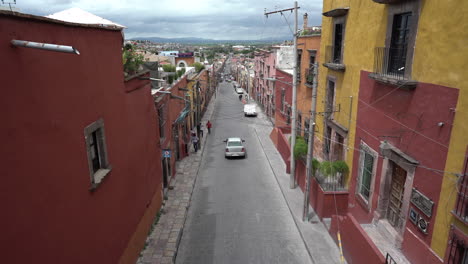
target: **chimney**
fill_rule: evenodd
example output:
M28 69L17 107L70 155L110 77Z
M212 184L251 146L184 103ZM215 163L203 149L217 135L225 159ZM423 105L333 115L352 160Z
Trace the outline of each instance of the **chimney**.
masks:
M308 26L308 15L306 12L303 17L303 30L306 30Z

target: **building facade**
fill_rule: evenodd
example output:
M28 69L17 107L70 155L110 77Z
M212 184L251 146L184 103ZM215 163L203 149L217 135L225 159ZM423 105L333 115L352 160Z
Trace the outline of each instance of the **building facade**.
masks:
M1 54L0 69L4 75L1 101L3 126L2 136L9 139L4 143L0 152L4 166L1 206L5 216L0 220L2 231L2 250L1 261L5 263L32 263L36 261L54 263L134 263L144 243L155 214L161 208L162 192L158 120L150 90L149 80L141 80L135 77L148 77L147 72L124 80L122 60L122 28L70 23L16 12L0 11L1 35ZM12 40L23 40L32 42L71 46L59 48L75 53L67 53L12 45Z
M398 263L408 261L412 263L461 263L466 253L465 191L467 135L461 131L467 131L467 100L467 86L463 81L464 65L468 58L466 50L451 52L463 46L467 39L466 26L457 27L467 4L443 3L419 0L399 1L381 0L367 1L349 2L351 1L324 1L321 50L326 52L319 61L324 67L319 72L319 97L325 103L317 110L324 113L318 123L324 126L318 129L323 139L321 154L328 160L344 159L349 166L350 172L346 181L349 193L347 214L332 217L331 234L340 232L345 256L352 262L384 263L386 259L394 259ZM458 34L451 34L446 28L453 28Z

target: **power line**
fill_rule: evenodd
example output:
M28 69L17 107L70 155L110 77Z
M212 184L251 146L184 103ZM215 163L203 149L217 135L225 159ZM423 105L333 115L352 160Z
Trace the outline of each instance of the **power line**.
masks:
M442 173L451 174L456 176L460 176L460 173L447 171L442 170L429 167L426 166L421 164L419 164L415 166L417 167L435 172ZM316 132L316 134L320 136L324 139L330 140L332 142L336 143L354 151L360 152L362 150L351 147L332 139L333 138L329 138L324 135L320 133ZM220 118L216 118L213 120L235 120L239 122L252 124L251 123L237 116L225 116ZM375 139L375 140L379 141L381 140L373 135L373 134L362 128L359 128L369 135ZM270 125L259 124L255 124L257 125L271 127ZM306 130L301 128L302 129L298 129L302 132L306 132ZM382 158L386 158L385 156L379 155L378 156ZM408 163L406 163L406 164L414 166L414 164ZM288 125L290 124L284 122L283 124ZM241 113L243 112L239 112L239 116ZM281 121L277 120L279 121L277 122L283 122Z

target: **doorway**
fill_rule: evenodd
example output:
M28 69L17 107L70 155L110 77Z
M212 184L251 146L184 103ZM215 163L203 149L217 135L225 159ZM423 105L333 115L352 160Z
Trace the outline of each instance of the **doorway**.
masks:
M397 165L398 164L393 163L392 170L391 184L390 191L389 200L389 204L386 215L389 222L393 227L398 228L400 227L401 223L400 219L403 202L405 181L406 182L407 173L404 169Z

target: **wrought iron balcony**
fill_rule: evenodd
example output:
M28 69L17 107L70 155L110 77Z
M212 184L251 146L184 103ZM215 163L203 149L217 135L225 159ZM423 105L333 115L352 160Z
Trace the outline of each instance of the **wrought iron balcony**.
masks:
M407 67L407 48L396 48L376 47L374 55L374 69L373 73L369 74L369 77L383 83L394 85L406 89L413 89L417 86L417 81L411 80L409 72L406 67Z
M345 65L343 64L342 51L342 46L336 45L329 45L331 46L326 46L325 55L325 61L324 66L330 69L332 69L338 71L344 71L345 69Z
M313 83L315 76L313 69L314 68L307 68L305 72L306 85L312 86L313 84Z
M465 175L461 180L461 182L458 186L458 195L456 205L452 213L458 217L460 219L466 224L468 224L468 183L466 177L468 177L468 176Z

